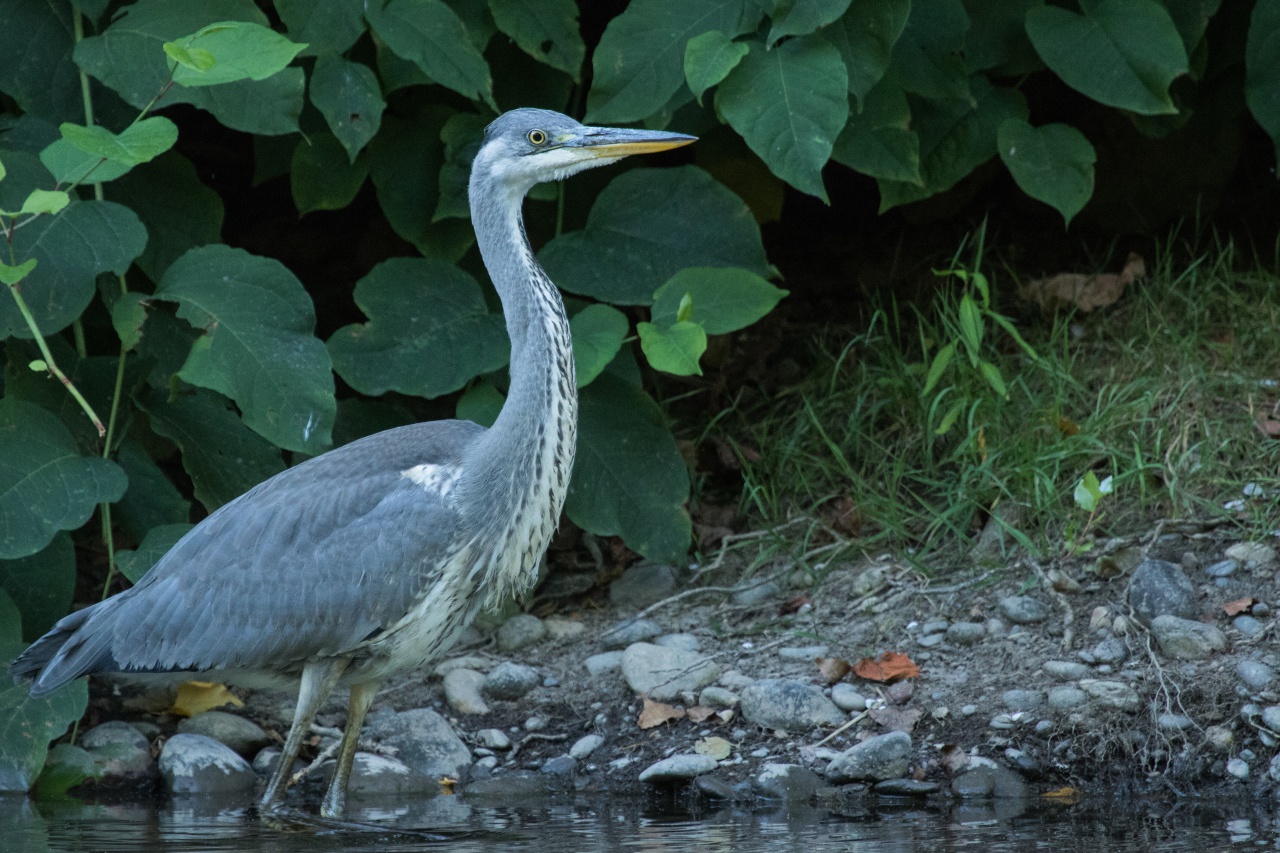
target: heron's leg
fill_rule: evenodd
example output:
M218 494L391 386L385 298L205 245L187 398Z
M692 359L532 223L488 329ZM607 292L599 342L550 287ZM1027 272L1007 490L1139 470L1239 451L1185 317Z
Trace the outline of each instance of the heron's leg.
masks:
M335 658L309 662L303 667L298 699L293 722L283 747L279 762L269 781L260 804L263 809L269 809L279 800L287 787L293 764L299 754L303 739L309 730L315 715L334 688L349 662L350 658Z
M336 770L321 804L321 816L329 818L339 818L344 814L346 790L365 716L380 685L379 681L351 685L348 718L339 751Z

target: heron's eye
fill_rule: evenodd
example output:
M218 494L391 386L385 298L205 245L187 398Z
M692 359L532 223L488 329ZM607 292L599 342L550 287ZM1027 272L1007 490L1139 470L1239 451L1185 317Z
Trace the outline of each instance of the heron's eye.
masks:
M547 140L547 134L541 130L536 129L530 131L527 136L529 142L534 145L543 145Z

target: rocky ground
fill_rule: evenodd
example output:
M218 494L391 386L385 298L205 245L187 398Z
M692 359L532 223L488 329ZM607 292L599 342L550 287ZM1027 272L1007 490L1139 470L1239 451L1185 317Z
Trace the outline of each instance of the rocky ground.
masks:
M543 618L523 613L470 633L448 661L388 684L368 717L351 789L352 799L452 792L467 797L539 797L577 789L623 795L647 791L718 800L848 798L866 796L1024 797L1053 791L1065 798L1118 790L1274 796L1280 791L1280 659L1275 651L1278 540L1240 541L1228 527L1164 524L1147 537L1100 542L1087 554L1045 561L960 558L937 580L890 556L836 560L813 574L776 560L742 577L753 542L744 536L733 551L695 573L646 562L631 566L604 591L540 602ZM184 718L170 714L172 690L105 678L96 683L89 721L74 750L60 749L53 760L96 764L99 790L252 793L271 765L292 715L293 697L270 692L241 693L246 704ZM331 752L345 718L345 697L338 696L322 711L300 769L306 775L301 804L332 770ZM920 674L887 682L860 677L846 666L888 652L902 653Z

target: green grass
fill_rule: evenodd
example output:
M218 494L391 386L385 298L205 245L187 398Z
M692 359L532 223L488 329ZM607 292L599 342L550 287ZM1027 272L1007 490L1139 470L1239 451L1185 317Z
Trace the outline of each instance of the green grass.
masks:
M907 307L885 296L862 331L826 330L814 342L817 366L804 380L778 393L722 413L710 430L732 443L759 450L759 460L743 462L742 511L766 526L805 514L821 520L838 501L851 502L863 522L854 535L862 547L909 548L923 554L969 545L995 512L1021 543L1037 553L1061 553L1086 543L1081 534L1104 536L1140 532L1159 518L1235 518L1246 535L1263 536L1280 526L1280 440L1263 436L1255 420L1280 402L1280 278L1226 242L1195 256L1166 249L1148 263L1148 276L1127 288L1118 303L1088 314L1045 316L1017 299L1017 279L1006 269L992 279L992 296L1001 303L983 311L978 289L957 279L941 279L931 302ZM1093 522L1072 498L1075 487L1090 469L1116 486ZM930 366L947 343L955 343L955 355L926 391ZM1026 347L996 318L997 309L1020 315L1014 324ZM972 341L974 306L979 306L981 342L966 349L966 324ZM1245 497L1248 482L1262 487L1266 497ZM1243 510L1223 509L1234 500L1244 500Z

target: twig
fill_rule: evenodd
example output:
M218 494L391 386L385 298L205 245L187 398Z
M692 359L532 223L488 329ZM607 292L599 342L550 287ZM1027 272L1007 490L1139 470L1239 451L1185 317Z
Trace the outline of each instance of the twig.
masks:
M935 587L926 587L916 590L917 593L922 595L941 594L946 594L959 591L973 585L977 584L994 574L994 570L989 570L978 576L952 585Z
M859 722L867 718L870 714L870 710L865 710L849 720L830 733L820 741L812 746L814 748L819 747L831 740Z
M508 762L513 761L522 748L531 741L540 741L559 742L567 740L567 734L556 734L535 732L527 735L518 743L513 746L507 757Z
M342 740L335 740L315 757L311 763L291 776L289 784L296 785L304 779L325 762L333 758L340 746ZM280 759L283 760L283 754Z

